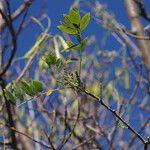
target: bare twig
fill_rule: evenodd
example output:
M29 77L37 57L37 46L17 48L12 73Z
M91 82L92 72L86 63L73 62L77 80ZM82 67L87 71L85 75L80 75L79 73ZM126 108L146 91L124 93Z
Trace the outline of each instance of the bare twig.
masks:
M80 106L78 106L78 112L76 120L70 132L66 138L63 142L64 143L61 143L59 147L56 149L61 150L63 147L68 141L72 135L78 122L78 120L80 116Z
M21 6L20 4L20 7L15 10L11 16L12 20L14 20L22 14L28 7L32 4L33 0L24 0L24 2Z
M9 59L8 60L7 64L6 65L0 73L0 76L4 75L6 73L10 66L15 55L15 53L17 49L17 41L15 32L11 21L12 20L11 17L8 17L7 19L7 17L1 9L0 8L0 13L5 21L7 26L8 26L8 28L11 34L12 40L12 51Z
M36 143L37 143L47 148L52 149L52 147L51 146L46 144L41 141L39 141L29 136L29 135L18 130L13 127L7 126L6 124L7 127L13 131L15 131L15 132L20 134L35 142Z
M143 135L141 135L133 128L132 128L130 124L124 120L121 116L116 113L116 111L106 104L105 104L103 100L100 99L100 98L89 92L85 89L82 88L78 86L73 83L72 83L69 81L67 81L73 89L77 89L89 96L93 98L93 99L97 101L109 111L120 121L135 135L136 135L136 137L140 139L140 140L144 145L144 146L149 144L149 142L145 140L142 136Z
M86 144L95 138L95 135L89 138L90 139L85 140L81 143L73 147L72 150L76 150L77 149L85 144Z
M138 133L140 133L145 129L146 125L150 122L150 118L147 119L147 120L141 127L138 131ZM129 148L132 146L137 137L135 134L131 139L129 144Z

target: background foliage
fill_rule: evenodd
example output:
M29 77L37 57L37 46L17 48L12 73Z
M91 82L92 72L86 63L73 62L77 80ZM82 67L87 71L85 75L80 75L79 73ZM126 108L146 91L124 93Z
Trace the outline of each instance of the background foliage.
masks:
M149 116L150 106L150 89L149 82L150 78L149 49L149 22L150 20L145 8L146 2L125 0L125 9L121 11L127 11L131 25L131 32L126 25L121 24L112 13L108 11L106 5L97 1L93 2L87 1L74 1L68 9L68 12L63 12L61 22L54 27L59 29L56 34L50 31L54 21L47 15L42 6L34 17L30 11L33 4L32 0L27 0L23 2L14 10L11 0L1 1L0 6L1 21L0 26L0 83L1 87L0 96L1 102L0 112L1 116L0 125L0 145L2 149L34 149L38 150L47 149L125 149L148 149L150 131L150 120ZM18 50L22 34L28 41L29 35L25 36L26 30L34 30L35 25L40 29L40 33L36 33L36 38L34 43L28 50L24 44L26 51L23 55L20 48ZM95 26L95 28L100 28L103 34L100 39L94 35L88 35L88 30L92 30L91 26ZM131 16L130 12L134 7L135 16ZM45 2L41 0L40 4L44 6ZM144 20L136 20L138 17Z

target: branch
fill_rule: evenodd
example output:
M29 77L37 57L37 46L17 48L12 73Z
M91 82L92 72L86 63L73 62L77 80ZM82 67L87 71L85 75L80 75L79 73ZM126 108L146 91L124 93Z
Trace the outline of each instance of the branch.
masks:
M72 150L76 150L77 149L85 144L86 144L95 138L95 135L89 138L90 139L85 140L81 143L72 148Z
M36 51L29 59L26 65L16 80L16 82L22 81L21 80L27 71L30 67L35 56L36 56Z
M131 23L131 31L137 35L140 36L147 36L146 31L145 33L144 28L141 21L139 13L138 13L135 1L131 0L125 0L126 9ZM150 58L149 60L150 53L149 49L150 45L150 40L136 39L139 45L140 50L141 48L142 58L144 63L147 68L148 72L148 78L150 82Z
M141 135L136 131L122 118L116 113L116 111L106 104L105 104L103 100L101 100L96 96L89 92L85 90L83 91L81 91L93 98L97 101L100 102L101 105L103 106L113 114L114 114L114 116L120 120L129 130L133 133L145 144L145 141Z
M140 11L141 16L143 16L146 20L150 21L150 16L147 15L144 5L142 2L142 0L135 0L135 1L137 4L141 12Z
M149 139L145 140L136 130L129 125L129 123L124 120L121 116L117 114L115 110L113 109L108 105L103 102L105 101L103 101L101 96L100 96L101 98L100 98L89 92L85 89L84 89L73 83L68 80L67 81L69 85L70 85L72 89L76 89L76 90L84 93L92 98L98 102L103 106L109 111L120 121L133 133L136 137L140 139L140 140L144 145L145 146L149 144L150 144L150 140Z
M15 11L11 16L12 20L14 20L22 14L28 7L32 4L33 0L24 0L24 2L19 8L18 7L16 11L15 9Z
M146 40L150 40L150 37L148 36L143 36L137 35L134 33L130 32L123 28L122 27L122 31L126 34L137 39Z
M11 127L15 127L15 123L14 123L12 111L11 106L6 97L5 94L4 90L6 85L5 84L4 80L1 78L0 79L0 85L2 90L3 96L5 100L6 104L6 108L8 116L8 120L9 124ZM18 150L17 145L17 141L16 136L14 131L11 131L10 134L11 134L11 138L12 146L14 149Z
M150 118L148 118L148 119L142 126L138 131L138 133L141 133L145 127L150 121ZM136 136L133 136L129 144L129 149L131 147L136 139Z
M76 120L73 126L73 127L68 135L68 137L66 137L66 139L62 141L62 142L58 148L56 149L61 150L62 149L65 144L66 144L72 135L74 131L77 124L78 120L80 116L80 112L79 103L78 104L78 112Z
M6 73L10 66L15 55L17 48L17 41L15 32L13 27L12 23L11 19L12 21L11 17L8 17L7 19L7 17L1 9L0 8L0 13L5 21L6 25L7 25L9 30L12 37L12 51L9 59L8 60L7 64L6 65L3 69L1 73L0 71L0 76L4 75Z
M46 144L31 137L29 135L18 130L13 127L11 127L7 125L6 124L7 127L13 131L14 131L22 135L35 142L36 143L37 143L47 148L52 149L52 147L51 146Z

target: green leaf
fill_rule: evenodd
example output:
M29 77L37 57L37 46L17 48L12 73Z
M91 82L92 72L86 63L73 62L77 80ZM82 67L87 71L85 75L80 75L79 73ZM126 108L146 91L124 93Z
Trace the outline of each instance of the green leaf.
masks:
M43 69L47 69L48 68L48 64L44 61L44 57L41 57L39 60L39 66Z
M45 30L42 34L41 32L41 34L37 40L34 45L24 56L25 58L29 58L32 54L39 50L41 46L49 37L49 36Z
M71 21L70 20L69 15L65 14L64 15L63 14L64 18L66 24L65 25L66 27L75 28ZM63 23L63 25L64 25L64 24Z
M61 52L63 53L64 52L68 52L72 49L77 49L78 44L75 44L71 45L71 46L67 48L62 50Z
M80 15L77 9L71 9L70 11L69 18L71 22L77 25L80 23L80 18L81 20Z
M90 19L90 13L86 13L83 17L80 22L80 30L81 32L86 28L89 23Z
M42 92L43 90L43 86L42 82L41 82L37 80L32 80L32 82L37 93L38 92Z
M2 92L0 92L0 99L3 95Z
M54 37L53 40L54 48L56 55L57 59L60 59L61 57L59 50L59 45L56 39L56 37Z
M124 81L125 89L127 89L127 91L130 87L130 82L129 75L127 70L125 70L124 77Z
M48 90L46 93L46 96L50 96L51 95L53 91L52 90Z
M87 44L88 38L87 36L81 43L81 51L83 52L85 49Z
M13 90L14 94L18 99L23 100L24 100L24 98L21 91L20 87L18 85L14 84L13 86Z
M64 26L67 26L64 22L60 21L60 24Z
M36 90L35 86L34 86L32 81L29 81L31 82L27 85L29 85L29 89L34 97L34 95L35 95L37 91Z
M106 90L105 97L107 103L109 104L110 99L112 96L114 89L112 82L108 83L108 85L106 86Z
M4 88L5 95L8 101L10 101L11 104L16 105L16 101L14 97L9 90L5 89Z
M59 67L61 65L61 61L60 57L59 60L56 56L56 55L53 54L49 52L50 53L47 53L44 57L45 62L50 66L51 65L53 65Z
M68 46L69 47L60 51L63 52L68 52L72 49L76 50L80 50L81 49L77 46L80 44L74 44L74 43L70 41L66 41L66 42Z
M79 7L79 0L75 0L71 7L71 9L74 8L74 9L78 9Z
M58 36L59 40L60 40L62 45L64 49L67 49L69 47L65 40L62 38L64 37Z
M27 83L26 82L22 82L21 85L22 90L28 95L30 96L34 96L35 95L35 91L34 91L32 86L31 86Z
M78 59L76 58L72 58L67 60L66 59L66 64L67 64L78 61Z
M123 129L129 128L128 127L118 121L116 123L118 126L119 127Z
M56 64L57 67L60 67L62 63L61 59L57 59Z
M77 29L70 28L63 25L58 26L56 27L63 32L68 34L72 34L73 35L78 33Z

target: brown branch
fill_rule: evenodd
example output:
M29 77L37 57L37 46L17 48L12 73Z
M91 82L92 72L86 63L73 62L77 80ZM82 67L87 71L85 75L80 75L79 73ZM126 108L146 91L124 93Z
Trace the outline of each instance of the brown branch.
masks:
M67 109L67 105L65 105L65 110L64 121L65 127L64 131L63 138L60 145L61 145L65 142L67 134L67 122L68 114Z
M81 143L73 147L72 150L75 150L82 146L86 144L95 138L95 135L89 138L90 139L85 140Z
M146 40L150 40L150 37L148 36L141 36L137 35L134 33L130 32L123 28L122 27L122 31L126 34L137 39Z
M67 81L69 85L70 85L72 89L76 89L84 93L92 98L98 102L103 106L109 111L120 121L134 134L138 139L139 137L139 139L144 145L144 146L149 144L149 140L145 140L142 136L142 135L139 134L134 128L129 125L129 123L124 120L121 116L117 114L115 110L110 107L109 105L105 104L103 100L93 94L89 92L85 89L84 89L73 83L68 80Z
M1 78L0 79L0 83L3 95L3 96L5 100L8 117L8 120L9 124L11 127L15 127L15 124L13 118L12 110L11 105L7 99L5 95L5 94L4 90L6 85L5 84L4 80ZM14 131L11 131L11 137L12 147L17 150L18 149L17 146L17 141L16 136Z
M56 150L55 146L54 146L47 133L46 132L45 130L44 133L46 136L53 150Z
M109 106L104 103L103 100L101 100L97 97L91 93L87 92L89 91L84 90L83 92L93 98L100 102L101 106L102 105L113 114L114 114L114 116L120 120L129 130L133 133L145 144L145 141L141 135L136 131L123 119L116 113L116 111Z
M3 51L2 46L2 34L4 21L2 16L0 14L0 68L2 68L2 55ZM0 8L3 12L4 10L4 4L3 0L1 0L0 3Z
M78 120L80 116L80 112L79 103L78 104L78 112L76 120L70 132L66 138L67 139L63 140L63 144L62 142L59 147L56 149L61 150L63 147L68 141L72 135L75 129L78 122Z
M146 31L145 33L144 28L141 22L140 15L138 12L135 1L133 0L125 0L125 4L131 24L131 31L137 35L140 36L147 36ZM149 51L150 45L150 40L136 39L139 45L139 47L141 51L143 59L143 61L146 67L147 67L148 73L148 78L150 82L150 58L149 60L150 53L150 49Z
M26 65L16 80L16 82L20 82L23 77L27 71L30 67L35 56L36 56L36 51L29 59Z
M22 135L35 142L36 143L37 143L47 148L52 149L52 147L51 146L44 143L33 138L27 134L20 131L13 127L11 127L7 125L6 126L13 131Z
M11 16L12 20L14 20L22 14L28 7L32 4L33 0L24 0L24 3L23 4L19 6L20 7L16 9Z
M148 16L143 3L142 4L142 0L135 0L135 1L137 4L140 10L140 15L144 17L146 20L150 21L150 16Z
M138 131L138 133L140 133L144 130L146 125L150 122L150 118L148 118L148 119L141 127ZM137 137L134 135L131 140L129 144L129 148L132 146Z
M0 73L0 76L2 76L6 73L10 66L15 55L17 48L17 41L15 32L10 18L7 18L7 17L1 9L0 8L0 13L5 21L6 22L6 26L7 25L12 37L12 51L9 59L8 60L7 64L6 65Z

